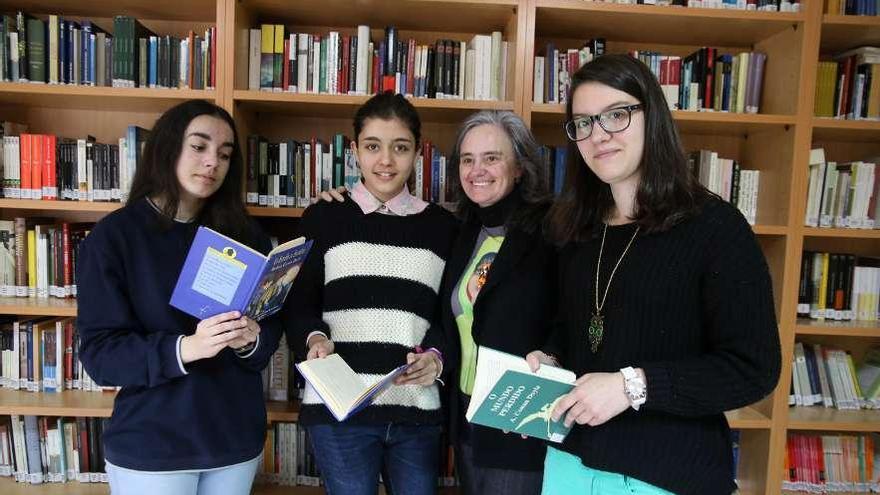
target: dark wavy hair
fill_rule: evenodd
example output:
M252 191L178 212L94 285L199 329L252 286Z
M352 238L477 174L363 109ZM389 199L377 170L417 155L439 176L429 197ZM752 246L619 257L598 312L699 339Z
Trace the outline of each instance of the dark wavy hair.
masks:
M541 226L551 198L548 189L546 177L547 171L543 165L539 153L539 147L533 135L522 119L511 111L485 110L472 114L463 121L459 128L448 171L449 172L453 196L456 200L456 213L462 221L466 222L473 218L480 207L468 198L462 187L459 172L459 166L461 155L461 146L467 134L477 127L484 125L493 125L504 131L512 146L515 164L522 172L519 182L509 194L518 194L520 198L520 205L510 216L506 222L507 228L518 228L531 234Z
M418 147L421 136L421 121L415 108L404 96L388 91L382 93L378 93L366 101L357 111L353 121L354 139L357 141L367 119L374 118L385 120L398 119L406 125L415 137L415 146Z
M641 103L645 122L645 142L643 155L639 167L641 178L636 194L633 221L639 224L646 233L663 232L695 213L711 195L695 178L688 169L687 160L677 129L658 81L648 67L631 56L614 54L601 56L586 64L573 74L566 108L566 120L573 119L572 102L576 89L586 83L600 83L633 96ZM562 191L548 215L548 234L558 245L586 239L594 226L603 222L614 207L610 186L599 179L586 164L575 143L569 141L565 180Z
M196 117L207 115L221 119L229 125L233 133L234 138L228 171L219 189L206 200L196 219L199 224L207 226L237 240L250 244L254 242L253 225L242 199L243 158L234 120L223 108L204 100L190 100L174 106L161 115L152 128L145 143L142 157L138 165L127 204L132 204L144 198L162 197L161 209L165 217L160 220L161 226L166 228L171 226L180 201L180 186L176 173L176 167L183 148L186 129Z

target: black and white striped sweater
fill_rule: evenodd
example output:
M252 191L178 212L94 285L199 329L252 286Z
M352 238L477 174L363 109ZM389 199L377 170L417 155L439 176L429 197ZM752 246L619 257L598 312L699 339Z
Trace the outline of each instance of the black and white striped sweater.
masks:
M440 306L439 293L442 276L458 224L449 212L433 204L417 215L395 216L373 213L365 215L353 200L342 202L321 202L308 208L300 222L299 234L315 240L315 244L293 286L284 311L288 341L294 347L298 360L304 359L306 336L314 330L325 331L335 343L335 349L365 382L374 383L385 374L406 361L406 354L416 347L445 349L439 324ZM346 421L355 424L405 423L412 424L436 424L442 421L438 389L436 384L430 386L410 385L392 387L377 398L375 403ZM321 402L314 390L307 386L299 418L302 425L336 422Z

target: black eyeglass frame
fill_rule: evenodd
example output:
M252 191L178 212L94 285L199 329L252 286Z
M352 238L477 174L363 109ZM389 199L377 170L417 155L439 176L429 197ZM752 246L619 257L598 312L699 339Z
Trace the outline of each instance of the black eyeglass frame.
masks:
M598 124L607 134L612 134L625 131L631 124L633 111L642 110L645 106L641 103L634 104L610 109L595 115L579 117L565 122L563 128L567 138L573 142L578 142L589 138L592 134L595 125ZM602 124L600 119L601 115L617 110L623 110L627 111L628 120L626 125L622 128L614 131L608 129ZM582 119L587 119L590 123L590 133L584 137L579 139L573 137L569 130L569 125L573 124L576 120Z

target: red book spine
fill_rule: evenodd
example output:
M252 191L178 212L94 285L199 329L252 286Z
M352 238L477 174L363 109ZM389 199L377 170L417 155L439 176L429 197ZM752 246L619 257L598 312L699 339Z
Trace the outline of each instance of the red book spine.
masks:
M31 142L31 188L32 192L31 199L43 199L43 193L42 189L43 181L43 135L33 134Z
M32 178L31 153L33 135L22 133L20 136L20 180L21 198L28 199L32 198L31 188Z
M44 135L44 150L43 154L44 160L44 171L43 175L45 179L44 184L44 199L53 200L57 200L56 151L56 135Z
M381 82L379 66L380 62L378 54L374 52L373 56L372 71L372 87L371 91L374 95L379 92L380 82Z
M415 54L417 49L415 39L410 39L408 43L406 69L406 87L404 92L410 95L414 94L415 88L416 71L415 70Z
M349 66L351 62L350 57L350 36L346 35L342 35L342 50L341 63L339 69L339 94L348 94L350 83L348 79L349 71Z
M209 48L211 52L211 57L210 72L209 76L211 87L216 87L216 69L217 51L216 30L216 26L214 26L209 29L211 39Z

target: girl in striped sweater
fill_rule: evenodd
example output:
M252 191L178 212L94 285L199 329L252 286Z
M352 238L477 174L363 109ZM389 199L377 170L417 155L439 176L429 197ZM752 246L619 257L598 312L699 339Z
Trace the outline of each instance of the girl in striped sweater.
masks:
M372 383L402 363L411 363L409 371L369 406L344 422L337 422L311 387L306 388L299 420L307 429L328 494L375 494L380 473L388 490L396 495L435 493L442 414L437 382L443 370L443 338L439 326L439 295L442 276L457 224L450 212L412 196L405 186L418 156L421 123L414 107L401 96L388 93L375 95L359 109L354 119L354 140L351 145L364 178L348 194L353 201L321 202L308 208L301 219L299 234L316 240L311 253L297 278L285 309L287 338L300 358L319 359L335 352L339 354L365 382Z

